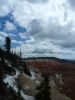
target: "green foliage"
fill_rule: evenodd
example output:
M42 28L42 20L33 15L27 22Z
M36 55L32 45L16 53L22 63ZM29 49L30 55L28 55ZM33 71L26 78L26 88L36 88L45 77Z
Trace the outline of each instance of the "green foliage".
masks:
M50 92L49 80L49 76L47 75L45 75L44 78L43 82L40 84L41 85L36 88L38 92L35 97L36 100L51 100L50 97L51 93Z
M23 62L21 56L21 52L20 51L20 56L19 56L15 53L11 52L13 53L10 52L11 46L11 41L9 37L6 37L5 40L5 46L4 44L5 48L6 49L1 49L0 47L0 100L26 100L21 97L20 88L19 83L18 86L18 92L15 92L12 88L7 85L9 84L5 84L3 81L4 76L7 74L13 75L11 74L14 73L15 73L15 69L17 69L21 70L22 68L22 72L23 70L26 74L31 75L29 69L26 64L24 60ZM12 64L11 65L11 67L10 67L8 63ZM9 62L5 62L5 60L7 61Z
M24 67L24 71L27 75L31 76L30 70L29 69L27 65L25 63Z
M11 41L10 37L5 37L5 46L4 44L5 48L5 49L8 54L10 53L11 45Z

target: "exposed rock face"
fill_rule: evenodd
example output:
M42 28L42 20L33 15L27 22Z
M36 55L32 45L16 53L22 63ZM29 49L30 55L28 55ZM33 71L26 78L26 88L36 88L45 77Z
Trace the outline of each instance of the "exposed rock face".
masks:
M33 66L35 68L39 69L43 72L51 73L54 72L67 71L65 70L70 71L73 70L71 71L75 70L75 63L74 63L67 61L69 62L65 61L61 60L63 61L55 59L39 59L35 58L37 59L28 59L26 60L26 64L29 66Z
M34 80L33 80L28 76L24 74L20 74L18 78L19 78L19 81L21 86L25 92L27 94L33 96L35 95L37 91L36 92L36 87L40 84L38 83Z
M70 98L64 94L61 94L58 90L58 88L54 80L52 79L50 80L51 92L51 100L71 100L71 98Z

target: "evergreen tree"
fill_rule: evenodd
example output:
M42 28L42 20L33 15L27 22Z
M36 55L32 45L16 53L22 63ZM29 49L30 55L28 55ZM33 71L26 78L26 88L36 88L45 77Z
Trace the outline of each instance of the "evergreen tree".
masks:
M1 60L3 63L4 59L4 52L0 47L0 54Z
M49 77L50 76L46 75L45 74L43 82L40 84L41 85L36 88L38 92L37 93L35 97L36 100L51 100L50 95L51 95L50 90L49 81Z
M19 53L20 57L21 59L22 57L22 53L20 48L20 55Z
M29 68L25 62L24 65L24 71L27 75L31 76L31 74Z
M11 45L11 41L10 37L6 36L8 37L5 37L5 49L8 54L10 53Z

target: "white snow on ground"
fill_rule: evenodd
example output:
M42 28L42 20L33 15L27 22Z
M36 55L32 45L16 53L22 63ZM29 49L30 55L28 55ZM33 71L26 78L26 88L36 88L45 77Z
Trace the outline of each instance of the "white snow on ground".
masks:
M59 82L61 83L59 84L64 84L62 81L62 74L55 74L57 80L60 80Z
M18 90L16 84L15 86L16 82L15 79L17 78L20 73L17 71L16 70L16 75L12 76L11 75L7 75L5 79L4 78L4 82L9 84L9 86L11 86L17 93Z
M35 74L35 72L31 71L31 74L32 78L30 79L35 80L36 79Z
M16 71L16 75L12 76L11 75L7 75L5 79L4 80L5 83L8 83L9 87L10 85L17 93L18 90L15 79L17 78L20 73L17 69ZM23 93L23 91L21 91L21 96L26 100L35 100L33 96L30 96ZM26 75L29 79L31 77L29 77Z
M7 63L9 67L13 67L12 66L7 59L6 61L5 59L5 63Z
M42 78L41 75L42 74L37 71L37 74L33 68L31 71L31 79L37 81L35 82L39 84ZM36 70L37 70L37 69L36 68Z
M24 91L21 91L21 96L26 100L35 100L33 96L26 95L22 92Z

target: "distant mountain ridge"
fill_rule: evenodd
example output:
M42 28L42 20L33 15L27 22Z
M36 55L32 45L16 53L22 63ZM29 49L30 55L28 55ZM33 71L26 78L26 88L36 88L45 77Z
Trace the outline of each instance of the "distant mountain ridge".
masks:
M75 70L75 61L74 60L70 60L62 59L54 57L35 57L33 58L26 58L22 59L26 62L27 65L38 69L42 71L43 72L49 73L54 72L60 72L63 71L61 72L71 71L71 72Z
M27 58L23 58L23 60L46 60L44 59L49 60L53 60L58 62L67 63L74 63L75 65L75 60L63 59L55 57L31 57Z

